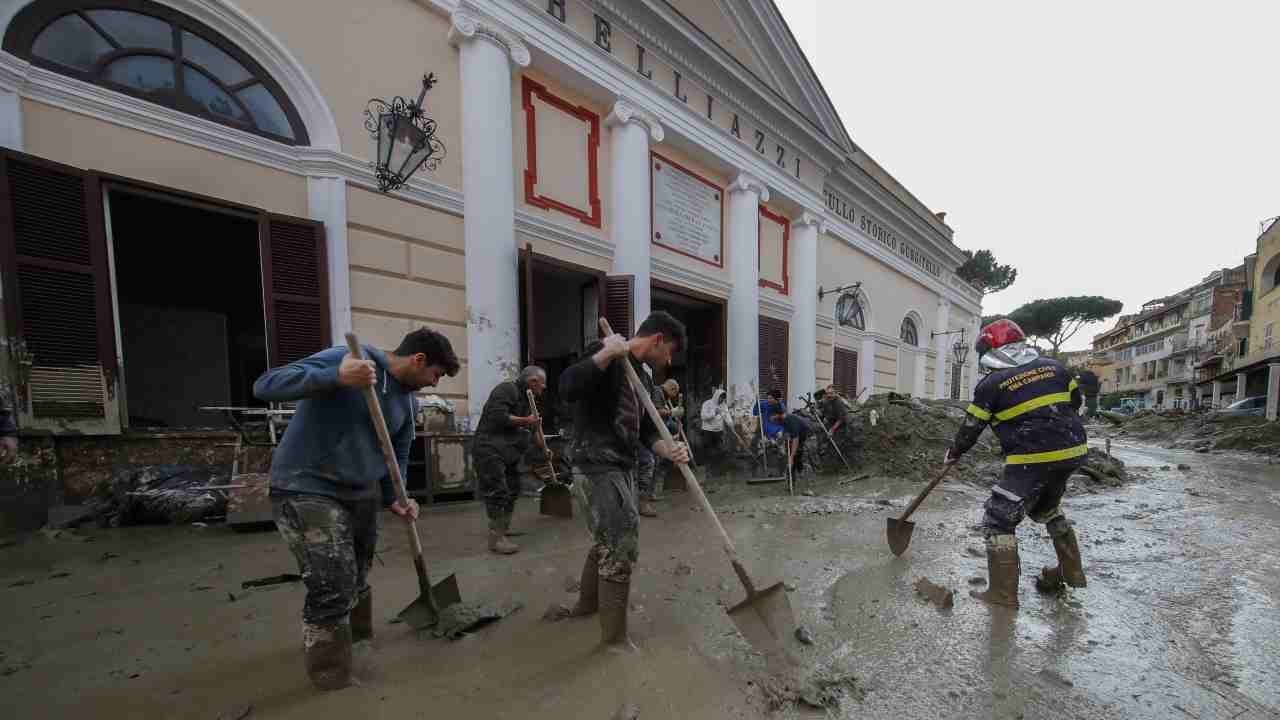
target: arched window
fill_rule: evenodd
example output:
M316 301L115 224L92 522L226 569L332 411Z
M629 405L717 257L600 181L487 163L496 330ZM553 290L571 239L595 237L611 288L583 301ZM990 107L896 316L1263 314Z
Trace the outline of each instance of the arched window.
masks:
M910 346L918 346L918 333L916 324L912 317L908 316L903 319L900 331L900 337L901 341Z
M248 55L199 22L162 5L144 0L37 0L15 16L4 39L4 49L39 66L212 121L289 144L302 145L310 143L300 117L278 84Z

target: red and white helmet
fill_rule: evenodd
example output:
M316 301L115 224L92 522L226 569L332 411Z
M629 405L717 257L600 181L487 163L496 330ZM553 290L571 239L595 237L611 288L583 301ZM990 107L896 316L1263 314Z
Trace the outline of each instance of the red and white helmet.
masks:
M1008 319L999 319L982 328L974 348L980 357L1003 346L1026 341L1026 335L1017 323Z

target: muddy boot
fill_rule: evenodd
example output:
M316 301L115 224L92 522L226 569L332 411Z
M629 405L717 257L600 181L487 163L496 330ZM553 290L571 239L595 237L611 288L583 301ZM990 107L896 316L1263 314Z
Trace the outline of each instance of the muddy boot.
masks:
M1065 532L1051 536L1059 564L1055 567L1044 567L1037 579L1037 588L1046 593L1060 591L1066 585L1076 588L1084 588L1088 583L1082 568L1081 556L1074 528L1068 526Z
M504 515L503 521L504 533L504 537L518 537L523 535L526 533L519 531L514 531L510 529L513 516L513 512L509 512Z
M658 513L654 505L652 500L643 498L639 500L638 507L638 514L644 517L657 517Z
M627 619L629 607L630 582L616 582L600 579L598 584L599 600L599 616L602 646L609 651L618 652L636 650L635 646L631 643L627 630Z
M991 604L1014 608L1018 607L1018 587L1020 571L1020 561L1018 553L1016 536L1011 534L1000 534L987 539L987 554L989 574L988 589L984 591L970 591L970 596Z
M506 527L503 517L491 519L489 525L489 550L496 554L510 555L519 551L519 547L505 538Z
M352 642L372 641L373 637L371 589L359 596L357 603L351 612L350 622Z
M304 656L307 673L316 687L321 690L334 690L344 688L351 684L352 664L352 637L351 626L346 622L323 625L304 624Z

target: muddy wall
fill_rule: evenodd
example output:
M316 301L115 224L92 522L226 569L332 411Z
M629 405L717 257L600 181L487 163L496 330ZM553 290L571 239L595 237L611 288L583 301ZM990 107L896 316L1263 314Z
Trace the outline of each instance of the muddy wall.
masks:
M47 439L23 439L17 457L0 462L0 537L40 528L47 520L49 506L57 493L58 477L52 441Z

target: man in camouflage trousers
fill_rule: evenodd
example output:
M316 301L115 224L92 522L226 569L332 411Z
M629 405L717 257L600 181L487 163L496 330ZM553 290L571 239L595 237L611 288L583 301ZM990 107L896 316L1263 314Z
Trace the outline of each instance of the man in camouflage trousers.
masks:
M538 419L528 401L528 390L540 398L546 387L546 372L538 366L527 366L518 379L501 383L494 388L484 406L474 437L473 458L488 519L490 551L497 554L515 554L520 548L508 539L512 516L521 489L519 463L529 445L532 427L537 425Z
M272 458L270 493L276 525L297 561L307 591L303 612L304 664L313 683L322 690L343 688L351 683L353 642L372 641L372 594L367 579L376 546L378 511L385 506L401 517L416 518L419 510L415 501L398 502L363 393L365 388L375 388L403 477L415 434L416 390L435 386L442 375L455 376L461 367L448 339L438 332L423 328L407 334L394 353L364 346L365 360L352 358L345 347L335 347L265 373L254 383L254 396L266 402L298 401L296 411Z
M643 401L629 383L623 362L630 362L643 383L649 383L642 363L660 371L669 365L672 353L686 344L685 326L669 314L658 310L648 317L629 341L616 334L587 346L587 357L565 370L559 381L565 399L574 404L573 485L593 540L583 567L578 601L573 607L560 608L564 615L580 617L599 613L602 643L611 650L631 647L626 627L632 568L637 559L639 518L635 480L637 449L640 445L673 462L687 463L689 451L681 444L664 442L644 409Z

